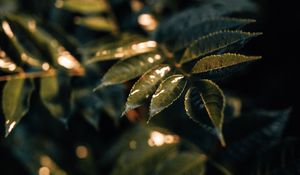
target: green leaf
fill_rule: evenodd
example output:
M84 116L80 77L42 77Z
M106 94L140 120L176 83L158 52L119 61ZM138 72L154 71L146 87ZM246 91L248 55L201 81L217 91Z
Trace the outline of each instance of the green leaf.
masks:
M201 124L203 123L207 128L211 127L208 123L206 119L203 119L203 117L197 115L201 115L202 109L205 108L209 118L216 130L216 132L215 132L220 140L222 145L226 145L225 144L222 133L222 127L224 119L225 99L225 97L221 89L214 83L210 80L201 80L199 84L197 84L198 89L194 88L189 89L185 97L185 108L187 115L195 121Z
M8 136L8 135L25 114L28 112L30 103L30 98L32 93L34 89L34 84L32 79L15 79L7 81L3 89L2 100L2 107L5 118L6 136Z
M178 99L184 90L187 83L187 81L184 76L180 74L176 74L169 77L161 83L155 93L152 97L150 107L150 116L149 120L155 115L162 111L164 109L168 107L175 101Z
M99 48L93 57L86 62L86 64L88 64L100 61L112 60L119 59L123 59L127 58L141 54L153 51L157 49L157 43L154 41L150 41L140 37L134 36L133 37L122 39L119 41L113 42Z
M108 6L106 2L102 0L57 0L56 5L56 7L65 9L71 11L85 14L98 13L104 12L108 11Z
M113 20L112 19L100 16L89 16L87 17L79 17L75 18L75 23L97 31L115 32L116 30L116 26Z
M152 69L147 72L142 76L140 78L133 86L127 99L125 110L123 114L127 112L128 110L133 109L140 106L148 100L155 92L155 91L160 83L171 74L171 68L169 65L163 64Z
M215 73L217 73L226 69L234 68L243 63L257 60L262 58L259 56L247 56L238 54L228 53L224 53L226 54L218 55L213 55L205 57L197 62L192 69L192 73L195 74L201 74L206 75L204 74L212 75Z
M181 63L185 63L194 60L198 58L217 51L221 49L225 49L232 45L239 43L245 44L247 40L248 40L253 37L260 35L260 33L252 33L237 31L219 31L221 32L212 33L199 39L192 44L186 49L182 58L181 59Z
M192 26L180 34L178 38L176 38L176 43L171 43L171 45L175 45L171 48L173 48L173 50L177 51L184 48L189 46L192 42L193 41L198 39L208 34L224 30L239 28L240 28L247 24L255 22L255 20L249 19L228 18L224 17L218 17L220 18L215 18L209 19L198 24Z
M47 109L48 109L52 116L58 119L64 123L66 123L70 115L72 106L71 103L71 96L70 77L61 72L58 73L58 74L54 76L44 77L40 79L40 96L43 103Z
M31 18L27 16L9 15L8 18L9 20L14 22L18 24L26 33L29 39L31 39L38 48L47 56L52 60L52 64L54 67L68 69L76 70L81 69L81 66L77 59L68 51L66 49L58 40L45 30L41 27L40 27L38 22L33 18Z
M150 52L152 53L148 53L130 58L129 59L121 60L112 66L104 76L102 79L102 83L101 84L98 88L110 85L119 84L130 80L140 76L141 75L148 70L157 65L163 62L166 59L160 53L156 52Z
M173 158L169 160L166 161L161 168L156 174L159 175L204 175L205 173L205 162L207 158L204 154L200 154L195 152L187 152L185 153L181 153L177 155Z

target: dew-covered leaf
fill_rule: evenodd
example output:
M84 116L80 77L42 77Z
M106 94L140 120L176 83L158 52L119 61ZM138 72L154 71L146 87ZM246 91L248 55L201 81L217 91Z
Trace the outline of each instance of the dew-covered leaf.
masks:
M30 100L31 95L34 89L34 83L32 79L15 79L7 81L3 89L2 98L2 107L5 118L6 136L12 131L16 125L28 111L29 110Z
M240 28L247 24L255 22L255 20L249 19L229 18L222 17L218 18L212 18L195 25L188 28L177 37L175 42L169 43L173 50L177 51L184 48L188 47L192 42L211 33L217 32L219 31L233 29Z
M215 52L219 50L228 48L229 50L229 46L234 45L239 43L243 45L251 38L260 35L260 33L251 33L239 31L219 31L221 32L212 33L201 38L197 40L186 49L182 58L181 59L181 63L183 63L194 60L198 58Z
M211 132L218 136L220 140L222 145L226 145L223 139L222 129L224 117L225 99L224 95L222 91L216 84L209 80L202 80L197 84L197 88L192 88L187 91L185 98L185 109L188 116L195 121L203 126ZM208 116L211 122L211 123L205 118L203 117ZM207 113L209 115L204 115L203 108ZM215 129L212 130L213 126Z
M128 110L133 109L140 106L148 100L155 92L160 83L169 76L171 75L171 69L170 65L162 64L148 71L144 74L140 78L133 86L127 99L125 110L123 114L127 112Z
M185 153L183 152L170 159L166 161L165 162L160 169L160 170L157 171L156 175L204 175L205 173L205 166L206 156L203 154L191 152L187 152Z
M99 0L57 0L55 6L56 4L56 7L65 9L71 11L79 13L88 14L95 13L99 13L108 11L108 6L106 2L107 1Z
M67 122L67 120L70 116L72 107L71 100L71 92L70 81L70 77L63 72L58 72L58 74L53 76L46 77L42 77L40 80L40 96L41 100L47 109L48 109L52 116L56 118L65 123Z
M150 52L152 53L148 53L130 58L129 59L121 60L112 66L104 76L101 83L99 87L107 86L110 85L119 84L135 78L138 77L148 70L157 65L162 63L165 59L160 53L156 52Z
M229 70L236 68L240 65L244 63L257 60L262 58L259 56L245 56L245 55L229 53L224 53L226 54L218 55L213 55L205 57L200 60L196 63L192 69L192 73L195 74L199 74L203 78L210 77L214 77L222 72L226 72L227 68Z
M116 31L116 27L114 21L112 19L100 16L90 16L86 17L79 17L75 18L75 23L79 25L84 26L91 29L98 31L112 32Z
M159 86L155 93L152 97L150 107L150 116L149 120L154 116L163 110L168 107L175 101L179 98L184 90L187 83L187 81L184 76L180 74L176 74L169 77L162 82Z

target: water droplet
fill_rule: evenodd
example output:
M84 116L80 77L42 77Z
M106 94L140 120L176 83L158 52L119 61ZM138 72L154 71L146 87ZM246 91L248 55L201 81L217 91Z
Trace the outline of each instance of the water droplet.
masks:
M39 174L40 175L50 175L50 169L47 167L41 167L38 172Z
M5 33L9 38L13 38L14 37L14 33L13 33L9 24L7 21L3 21L2 23L2 27Z
M156 28L158 24L156 19L155 19L153 15L149 14L141 14L138 18L138 23L147 31L152 31Z
M148 60L149 63L153 63L154 61L155 60L151 57L149 57Z
M87 157L88 155L88 150L86 146L84 146L80 145L82 146L77 146L76 149L76 156L81 159L83 159Z

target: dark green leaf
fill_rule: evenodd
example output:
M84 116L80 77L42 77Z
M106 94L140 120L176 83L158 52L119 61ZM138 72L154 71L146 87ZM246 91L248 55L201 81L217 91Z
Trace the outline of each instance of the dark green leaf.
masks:
M156 52L150 52L152 53L148 53L141 55L136 56L128 59L122 60L113 65L104 76L102 79L101 85L99 87L107 86L110 85L119 84L135 78L141 75L148 70L157 65L163 62L165 59L160 53Z
M162 111L164 109L168 107L175 101L178 99L184 90L187 83L187 81L183 75L179 74L175 75L173 75L169 77L161 83L155 93L152 97L150 107L150 116L149 120L155 115Z
M225 48L225 49L232 45L239 43L241 43L245 44L247 40L248 40L253 37L260 35L260 33L249 33L238 31L219 31L221 32L212 33L199 39L192 44L186 49L182 58L181 59L181 63L184 63L198 58Z
M257 60L262 58L259 56L248 56L237 54L229 53L225 53L227 54L217 55L213 55L205 57L197 62L192 69L192 73L195 74L203 74L204 76L207 74L212 76L216 73L218 73L227 69L231 69L237 67L243 63Z
M195 88L189 89L185 97L185 106L186 112L188 115L190 117L194 120L199 123L203 122L206 126L208 122L199 120L199 118L203 116L198 116L203 108L204 107L214 127L215 127L216 133L221 142L222 145L225 145L224 138L223 140L222 128L224 117L225 99L224 95L222 91L216 84L209 80L201 80L198 86L198 90ZM208 127L210 127L209 124Z
M32 79L15 79L7 81L4 87L2 97L2 104L3 112L5 117L6 135L7 136L26 113L28 112L30 103L30 98L32 93L34 89L34 84Z
M71 11L85 14L98 13L104 12L108 11L108 7L109 8L106 2L107 1L99 0L61 0L57 0L56 3L56 7L65 9Z
M174 43L170 43L170 44L175 46L171 47L176 51L184 48L189 46L192 42L211 33L212 33L228 29L233 29L242 27L247 24L255 22L255 20L249 19L228 18L224 18L220 17L222 18L215 18L209 19L191 27L187 29L181 34L179 36L176 40L175 44Z
M54 117L60 120L65 123L66 123L71 113L71 96L70 77L61 72L54 76L44 77L40 79L40 96L43 103L52 115Z
M171 74L171 67L168 65L163 64L156 67L152 69L147 72L142 76L140 78L133 86L127 99L125 110L123 114L127 112L128 110L133 109L140 106L148 100L155 92L155 91L160 83Z
M161 168L156 174L159 175L204 175L205 173L205 162L207 158L204 154L195 153L189 152L185 152L187 153L181 153L177 155L169 160L167 160Z
M90 16L88 17L78 17L75 19L75 23L79 25L81 25L94 30L99 31L112 32L112 33L116 31L116 27L114 21L112 19L100 16Z

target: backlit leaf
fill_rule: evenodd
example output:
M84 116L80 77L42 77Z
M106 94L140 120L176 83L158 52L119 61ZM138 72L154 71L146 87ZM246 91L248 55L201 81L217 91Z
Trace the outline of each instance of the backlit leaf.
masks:
M150 116L149 120L154 116L163 110L168 107L175 101L178 99L184 90L187 83L187 81L183 75L179 74L175 75L173 75L169 77L161 83L155 93L152 97L150 107Z
M15 79L7 81L3 89L2 100L2 107L5 118L6 134L7 137L8 135L16 125L28 111L29 110L30 100L31 95L34 89L34 84L32 79Z
M238 54L228 53L224 53L226 54L218 55L213 55L205 57L197 62L192 69L192 73L195 74L199 74L200 76L207 77L214 77L214 75L218 74L223 71L227 69L231 69L235 68L244 63L257 60L262 58L259 56L247 56Z
M163 64L156 67L152 69L147 72L142 76L140 78L133 86L127 99L126 105L124 113L125 113L129 110L138 107L147 101L155 92L155 91L159 85L159 83L169 76L171 73L171 67L168 65Z
M99 31L113 32L117 29L116 28L115 24L113 20L109 18L98 16L90 16L88 17L79 17L75 18L75 23L79 25L84 26L91 29Z
M94 13L99 13L108 11L108 7L106 2L102 0L57 0L55 6L56 4L56 7L65 9L70 11L87 14Z
M150 52L152 53L148 53L130 58L129 59L121 60L112 66L104 76L102 79L101 86L100 84L99 88L105 86L117 84L119 84L135 78L141 75L148 70L157 65L163 62L165 59L160 53L156 52Z
M225 49L232 45L239 43L245 44L247 40L248 40L253 37L260 35L260 33L250 33L238 31L222 31L220 32L212 33L197 40L186 49L180 63L184 63L198 58L206 55L212 53L221 49Z

